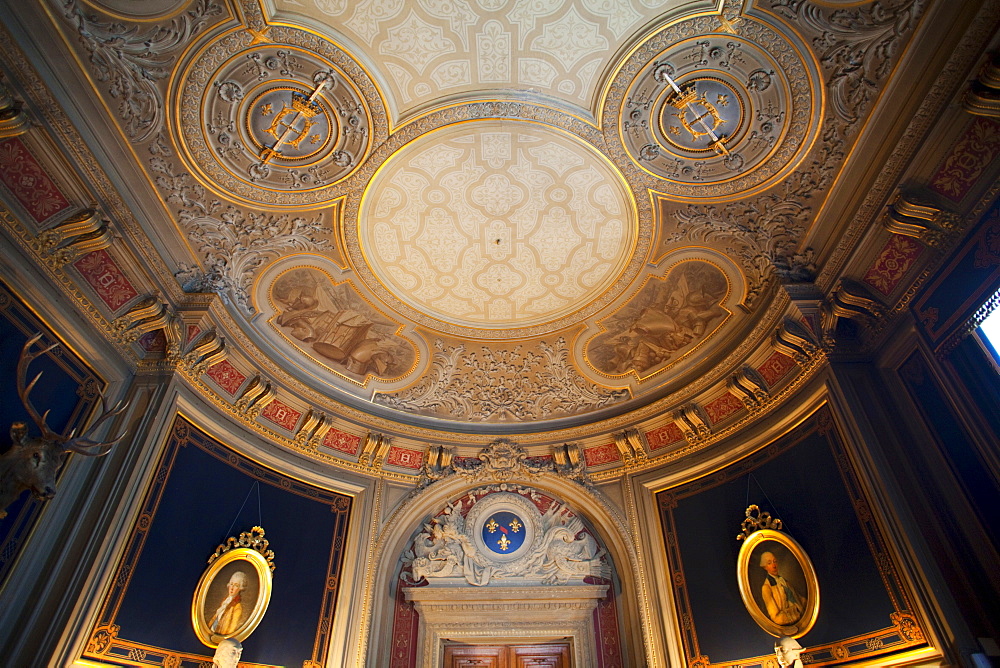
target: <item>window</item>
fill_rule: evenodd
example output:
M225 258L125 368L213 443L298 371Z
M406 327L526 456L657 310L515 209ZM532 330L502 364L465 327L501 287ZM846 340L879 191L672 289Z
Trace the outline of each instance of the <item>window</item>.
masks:
M996 308L982 323L978 329L979 338L996 363L1000 366L1000 308Z

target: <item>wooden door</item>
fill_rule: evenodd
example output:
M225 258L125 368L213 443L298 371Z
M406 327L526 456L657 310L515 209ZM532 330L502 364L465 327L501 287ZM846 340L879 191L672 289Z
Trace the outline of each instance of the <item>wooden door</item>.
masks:
M444 668L572 668L569 642L557 642L544 644L492 645L467 645L452 643L446 644L444 650Z

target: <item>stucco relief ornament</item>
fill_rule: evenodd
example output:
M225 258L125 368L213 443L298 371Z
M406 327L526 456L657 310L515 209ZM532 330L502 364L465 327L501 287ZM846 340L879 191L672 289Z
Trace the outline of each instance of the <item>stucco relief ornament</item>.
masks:
M539 496L534 491L505 486L491 487L477 501L475 492L448 506L425 525L403 557L413 581L425 580L432 584L453 585L462 581L473 586L485 586L501 580L506 584L565 584L582 581L587 577L606 577L610 572L603 549L586 529L581 519L561 503L553 500L543 515L531 498Z
M199 0L184 12L169 22L141 30L119 21L105 21L85 10L84 4L75 0L67 0L61 4L64 18L74 25L84 46L90 54L89 60L98 80L108 85L108 94L118 101L118 112L124 124L123 128L132 141L146 141L163 128L165 107L159 83L169 77L177 55L193 36L202 31L212 19L223 15L222 4L208 0Z

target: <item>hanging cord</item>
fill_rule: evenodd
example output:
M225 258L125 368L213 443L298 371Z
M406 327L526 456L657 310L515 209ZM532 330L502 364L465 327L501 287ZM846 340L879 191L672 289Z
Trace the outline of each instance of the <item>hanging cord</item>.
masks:
M226 538L231 537L233 528L238 520L250 496L256 487L258 494L258 526L262 526L261 517L261 506L259 486L258 482L254 481L232 523L229 529L226 533Z
M750 480L753 479L759 489L773 512L777 517L781 517L781 515L774 503L770 500L762 486L755 478L752 473L748 473L746 506L749 507L750 485ZM782 520L783 524L784 520Z

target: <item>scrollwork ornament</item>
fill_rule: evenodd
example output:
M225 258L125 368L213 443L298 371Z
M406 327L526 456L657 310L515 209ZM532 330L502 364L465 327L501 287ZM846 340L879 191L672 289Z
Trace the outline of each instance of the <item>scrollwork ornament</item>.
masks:
M628 398L628 390L609 390L591 383L578 373L568 359L568 345L562 336L551 345L543 341L537 344L537 351L519 346L500 352L484 347L477 352L468 353L465 345L447 346L439 339L435 341L435 349L426 378L410 388L393 394L377 394L374 402L397 409L428 414L448 415L453 418L484 422L508 419L543 419L603 408Z
M86 652L99 654L107 652L117 638L120 628L118 625L109 624L98 626L93 632L87 646Z
M890 73L894 56L906 34L910 32L923 8L924 0L892 0L875 2L856 7L830 10L804 0L773 0L770 9L816 33L812 42L819 55L821 66L828 71L827 84L834 113L844 124L844 133L851 132L866 113L879 92L879 85Z
M64 18L74 25L82 43L89 53L98 81L109 83L108 94L119 101L118 112L124 123L124 129L129 138L137 142L146 141L163 128L165 106L159 83L169 77L176 59L174 54L207 26L210 19L223 13L223 7L212 0L197 0L190 9L171 20L169 24L156 26L141 31L120 22L103 21L96 16L85 12L79 0L66 0L62 6Z
M204 270L181 264L176 276L187 292L213 292L230 299L247 313L252 313L249 292L256 270L269 260L275 259L288 251L320 250L329 246L332 229L321 214L309 217L287 214L277 215L224 204L216 199L211 199L203 186L193 182L187 173L177 171L172 164L160 156L155 156L149 160L156 184L165 194L166 201L175 205L178 219L188 238L204 259Z
M289 27L270 26L267 41L248 40L248 31L238 30L223 35L199 51L177 83L176 102L181 112L176 119L180 153L203 183L227 198L253 205L319 208L344 194L336 186L364 161L372 141L373 120L368 101L348 72L359 74L357 66L342 50L311 33Z
M622 97L612 96L605 111L618 104L612 118L622 118L617 133L625 154L637 166L659 180L655 189L689 198L732 197L768 187L803 159L819 129L818 98L812 93L819 85L819 71L801 55L804 47L759 21L729 11L726 17L688 19L659 33L632 57L618 77Z

